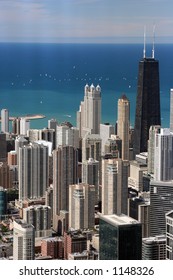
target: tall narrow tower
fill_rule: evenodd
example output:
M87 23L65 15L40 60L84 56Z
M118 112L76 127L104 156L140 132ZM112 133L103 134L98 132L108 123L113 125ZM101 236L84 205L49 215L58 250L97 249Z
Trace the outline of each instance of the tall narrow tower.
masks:
M85 95L84 96L84 101L81 102L80 109L77 113L77 127L78 127L80 131L79 135L83 138L86 134L98 134L100 133L101 113L101 89L99 85L96 86L96 87L92 84L90 87L87 83L84 90Z
M137 93L136 106L135 123L134 132L134 155L138 154L141 152L147 152L147 143L149 136L149 129L151 125L161 125L160 106L160 95L159 72L159 62L154 57L154 42L153 40L152 58L146 58L145 53L145 42L144 45L144 54L143 59L139 62L138 81Z
M2 109L1 112L1 131L5 133L8 132L9 132L9 113L8 109Z
M21 200L39 198L43 197L48 186L48 147L45 146L41 144L32 143L32 144L24 146L19 148L19 161L18 159L19 165L19 200Z
M120 138L122 141L122 159L125 160L129 160L129 137L130 119L130 103L126 96L127 95L122 95L122 96L118 101L118 118L117 133Z
M78 165L78 150L71 146L60 146L55 150L53 152L53 226L54 230L57 230L58 222L58 216L60 215L60 211L63 210L69 211L69 185L78 183L77 182L78 170L77 171Z

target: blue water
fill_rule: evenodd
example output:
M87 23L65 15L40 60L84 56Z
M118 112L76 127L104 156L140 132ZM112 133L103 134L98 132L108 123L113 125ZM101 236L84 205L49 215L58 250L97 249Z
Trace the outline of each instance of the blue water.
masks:
M28 114L44 114L47 118L39 120L31 121L31 128L42 128L47 126L48 119L55 118L60 122L67 120L76 126L76 112L79 108L80 103L83 99L84 93L84 87L86 83L95 85L100 84L102 91L102 122L108 122L115 124L117 116L117 100L124 92L130 101L131 113L131 124L134 125L138 68L138 62L142 58L143 46L139 44L134 45L106 44L14 44L0 43L0 109L4 108L8 108L11 116L20 116ZM173 45L155 45L155 58L159 60L160 70L161 113L162 117L162 127L169 127L170 95L170 88L173 88ZM151 56L151 46L147 46L147 56Z

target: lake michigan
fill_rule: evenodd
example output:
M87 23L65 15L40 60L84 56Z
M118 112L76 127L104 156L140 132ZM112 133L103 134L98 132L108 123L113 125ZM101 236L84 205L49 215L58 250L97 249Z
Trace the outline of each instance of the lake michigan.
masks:
M117 100L125 93L130 102L130 122L133 127L134 123L137 86L138 64L143 54L143 45L139 44L63 44L1 43L0 46L0 109L5 108L9 109L10 116L22 116L28 114L44 114L47 118L31 121L31 128L42 128L47 127L47 121L52 118L56 118L58 122L69 121L75 126L76 124L76 113L84 96L84 85L89 84L100 85L102 92L102 123L107 122L115 124L117 117ZM169 127L170 101L170 89L173 88L173 44L156 44L155 49L155 58L159 60L160 78L161 114L162 122L162 127ZM151 57L152 45L147 45L146 57Z

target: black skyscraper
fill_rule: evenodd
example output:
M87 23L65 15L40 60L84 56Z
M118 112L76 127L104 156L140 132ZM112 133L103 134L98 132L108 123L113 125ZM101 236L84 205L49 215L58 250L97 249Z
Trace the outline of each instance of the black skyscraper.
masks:
M159 73L159 64L158 60L155 60L154 57L150 58L144 58L139 62L138 83L136 106L135 124L134 131L134 155L138 154L141 152L147 152L147 143L149 136L149 129L151 125L161 125L160 108L160 96Z

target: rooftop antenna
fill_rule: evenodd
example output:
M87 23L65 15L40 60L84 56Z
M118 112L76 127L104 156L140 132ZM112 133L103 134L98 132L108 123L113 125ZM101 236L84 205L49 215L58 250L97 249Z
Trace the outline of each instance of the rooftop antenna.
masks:
M155 24L153 27L153 42L152 53L152 57L154 60L155 52Z
M143 54L143 58L146 58L146 26L144 26L144 45Z

